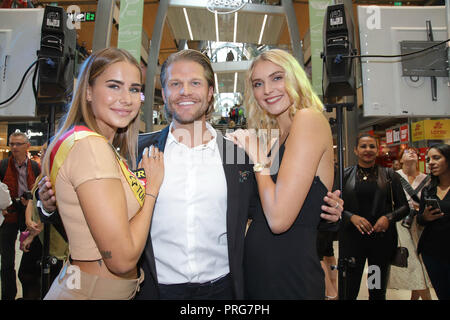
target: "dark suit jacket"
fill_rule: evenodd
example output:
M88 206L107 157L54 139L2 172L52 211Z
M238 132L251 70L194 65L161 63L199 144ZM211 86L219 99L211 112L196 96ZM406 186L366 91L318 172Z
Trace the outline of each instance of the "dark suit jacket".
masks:
M234 294L236 299L244 299L243 261L245 229L248 217L253 211L259 200L257 193L256 182L254 176L253 167L249 163L249 159L243 150L238 148L231 142L224 139L218 131L217 143L221 154L227 185L227 232L229 264ZM143 269L145 273L145 279L138 294L135 299L159 299L159 294L158 285L154 255L152 245L151 235L149 235L145 249L139 264ZM157 132L139 135L138 144L138 154L140 158L144 148L153 145L157 146L160 151L164 151L165 146L169 131L169 125L164 129Z

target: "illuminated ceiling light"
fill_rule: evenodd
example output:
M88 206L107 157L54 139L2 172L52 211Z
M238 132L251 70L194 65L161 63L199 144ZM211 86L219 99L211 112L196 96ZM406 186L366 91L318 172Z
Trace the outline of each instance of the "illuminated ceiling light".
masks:
M183 10L185 18L189 33L191 41L192 40L194 40L193 37L190 23L186 9L187 8L183 8Z
M219 42L219 36L218 21L218 16L217 11L214 12L215 16L215 22L216 38L216 42Z
M233 42L236 43L237 41L236 42L237 36L237 24L238 16L238 12L235 12L234 17L234 29Z
M219 90L218 83L217 75L218 74L214 73L215 85L216 89L216 93L219 94Z
M238 74L239 73L235 72L234 77L234 88L233 92L236 93L237 87Z
M261 29L260 35L259 37L258 44L261 44L262 39L265 27L265 26L267 19L267 14L265 14L264 17L263 23Z

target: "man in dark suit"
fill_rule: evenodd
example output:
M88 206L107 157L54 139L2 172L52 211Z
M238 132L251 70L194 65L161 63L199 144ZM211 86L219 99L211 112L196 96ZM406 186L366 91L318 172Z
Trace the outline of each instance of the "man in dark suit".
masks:
M166 115L172 123L161 131L139 135L139 156L145 148L153 145L164 151L165 165L165 177L155 205L150 234L139 264L144 269L145 279L136 298L141 299L244 299L243 259L245 230L248 218L258 201L253 169L244 151L225 139L206 122L214 109L214 73L209 59L196 50L183 50L170 56L161 68L161 83ZM331 206L324 210L330 213L327 220L334 221L339 219L342 210L342 202L334 193L328 202ZM40 196L45 208L53 209L47 206L47 200L51 194L43 195L49 184L41 184ZM341 205L338 209L332 208L338 201Z
M152 299L158 297L164 299L244 299L243 262L244 242L246 223L258 201L257 191L253 168L245 152L216 132L206 121L213 111L214 101L214 73L208 58L194 50L184 50L170 56L163 65L161 71L161 82L166 116L172 120L171 125L158 132L139 135L139 155L146 146L154 145L165 153L165 178L156 203L150 235L141 262L146 274L146 278L137 299ZM338 214L328 219L338 219L340 212L332 212ZM202 187L189 180L193 177ZM336 199L330 203L336 205L337 196L333 195ZM208 192L206 199L200 194ZM211 223L203 222L210 219Z

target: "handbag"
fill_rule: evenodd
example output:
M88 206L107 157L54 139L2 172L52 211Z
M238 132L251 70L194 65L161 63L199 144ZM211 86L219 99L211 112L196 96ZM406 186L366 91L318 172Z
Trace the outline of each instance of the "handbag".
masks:
M402 247L400 242L400 238L398 236L398 245L391 261L391 265L398 267L405 268L409 267L408 266L408 261L409 253L407 248L406 247ZM392 211L394 211L395 205L394 206L394 201L392 187L392 181L393 180L389 179L389 183L391 196L391 205Z
M398 246L396 249L395 253L391 262L392 265L397 267L406 268L408 267L408 261L409 253L407 248L406 247Z

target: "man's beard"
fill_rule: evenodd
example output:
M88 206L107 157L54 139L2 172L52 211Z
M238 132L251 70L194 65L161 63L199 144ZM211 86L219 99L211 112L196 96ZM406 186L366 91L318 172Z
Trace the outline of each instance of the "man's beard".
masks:
M201 119L205 114L209 106L210 105L203 106L199 109L193 114L187 118L183 118L178 114L174 111L174 109L170 107L171 103L169 102L167 103L166 103L164 107L165 109L166 115L168 115L179 123L184 125L193 123L198 120L202 120Z

